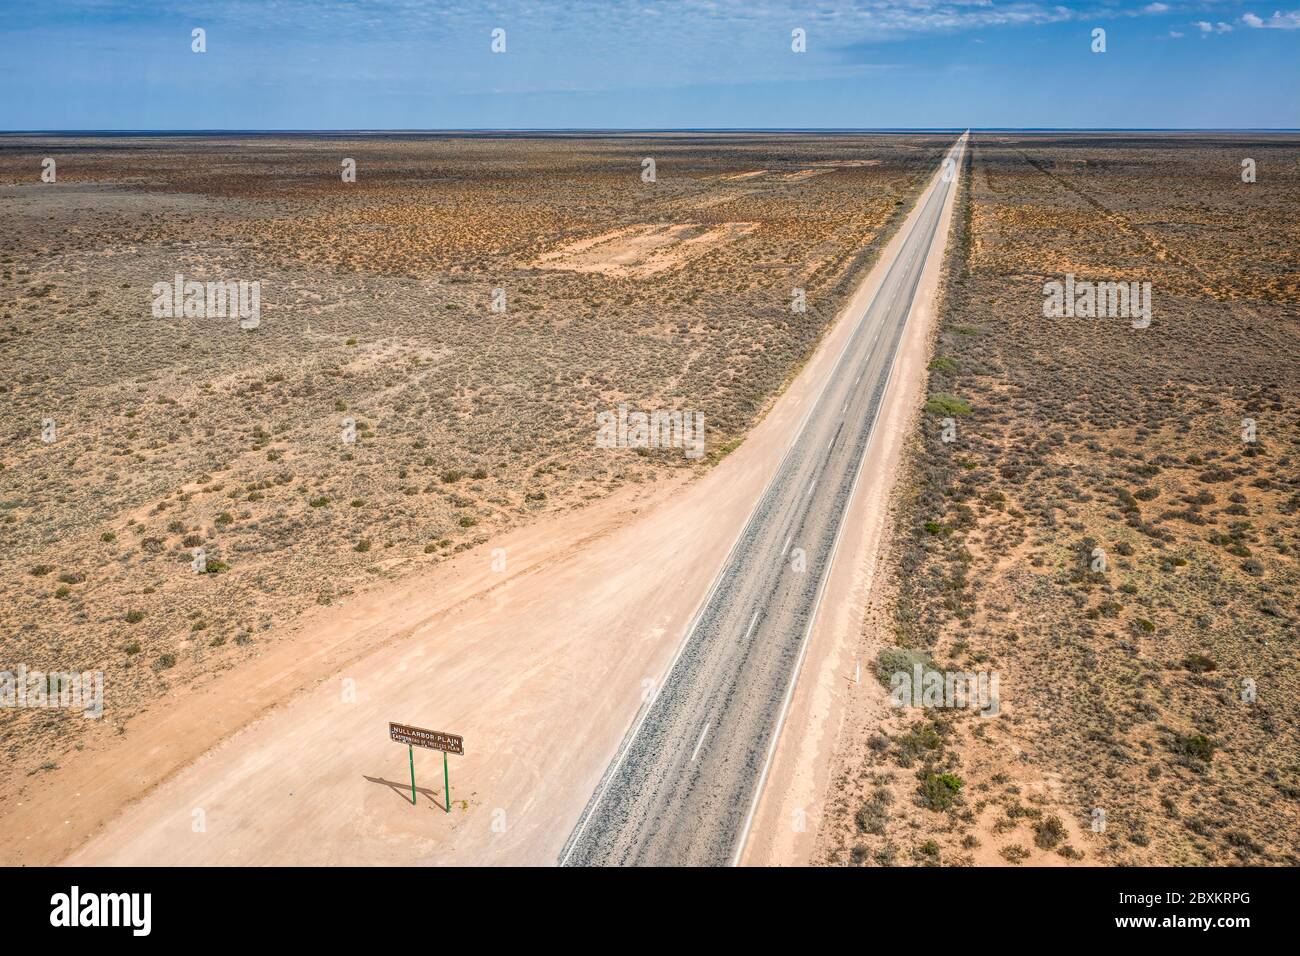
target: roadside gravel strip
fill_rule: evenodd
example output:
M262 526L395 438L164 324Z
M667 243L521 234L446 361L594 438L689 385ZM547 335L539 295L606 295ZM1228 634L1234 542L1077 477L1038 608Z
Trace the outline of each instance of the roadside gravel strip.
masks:
M954 163L947 178L941 165L936 182L879 289L854 330L829 379L743 529L654 696L642 708L560 855L561 865L722 865L734 861L743 845L838 542L921 275L930 253L941 255L945 243L936 234L947 193L953 188L967 138L963 135L948 154Z

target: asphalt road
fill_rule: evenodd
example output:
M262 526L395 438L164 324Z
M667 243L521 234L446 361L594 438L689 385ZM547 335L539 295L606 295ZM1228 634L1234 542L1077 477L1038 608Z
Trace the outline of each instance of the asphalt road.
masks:
M878 291L855 328L828 381L737 540L657 693L642 709L560 855L561 865L724 865L735 861L742 847L804 649L911 306L954 178L940 169L937 183L903 242ZM964 138L953 147L954 170L959 167Z

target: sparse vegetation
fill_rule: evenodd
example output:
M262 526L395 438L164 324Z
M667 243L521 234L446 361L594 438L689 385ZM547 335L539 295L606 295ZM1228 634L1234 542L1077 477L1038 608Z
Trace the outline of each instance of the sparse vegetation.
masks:
M8 136L0 160L0 181L25 193L6 202L0 257L22 267L1 270L5 459L0 486L0 566L29 586L6 598L8 650L26 659L106 660L107 717L139 711L162 693L149 668L131 664L166 647L187 665L167 670L170 681L236 666L317 602L326 579L334 601L465 551L517 526L680 472L710 468L733 450L808 356L874 256L888 239L947 142L943 135L751 135L716 142L685 136L672 145L676 191L624 190L629 149L660 148L663 139L447 136L330 140L329 146L365 154L367 175L342 203L337 178L319 176L321 142L304 137L265 137L268 155L223 138L139 141L97 137L57 146L78 171L76 191L25 189L52 144L48 137ZM149 317L150 287L177 274L259 276L285 323L248 333L221 321L176 323L162 337ZM625 400L635 407L699 409L707 424L706 457L698 462L669 451L593 450L593 414ZM32 714L16 714L11 758L21 763L70 741ZM53 408L78 426L76 443L29 441L32 425ZM617 236L611 262L583 259L580 243L608 233ZM485 322L495 286L510 289L508 315ZM809 309L791 322L789 288L796 273ZM39 580L64 571L86 574L85 584ZM132 637L145 650L121 654L128 612ZM193 573L193 549L207 550L205 574ZM642 255L636 244L646 235L661 243Z
M1293 756L1300 725L1290 702L1300 691L1295 647L1300 634L1299 432L1293 364L1300 324L1300 221L1282 212L1300 184L1295 138L1207 137L1049 136L977 135L961 189L917 449L898 491L889 616L867 634L962 670L995 667L1017 704L992 720L955 712L944 736L917 734L914 713L892 714L858 752L840 755L847 802L824 842L827 859L842 860L851 840L872 851L882 839L853 825L868 780L900 769L921 774L918 813L899 807L890 828L914 827L917 840L935 839L946 861L973 850L982 863L1094 862L1124 864L1300 863L1295 810L1300 780ZM1071 272L1080 279L1122 276L1154 284L1154 322L1140 331L1121 320L1044 319L1042 284ZM1264 152L1288 170L1264 190L1223 188L1215 171L1245 148ZM944 805L943 772L961 777L960 803L937 816L929 807ZM957 442L944 443L934 416L961 418ZM1240 429L1246 417L1259 424L1259 439L1246 442ZM1105 830L1092 830L1094 808L1106 808ZM1237 230L1244 218L1256 233L1249 242ZM893 736L885 749L869 741Z

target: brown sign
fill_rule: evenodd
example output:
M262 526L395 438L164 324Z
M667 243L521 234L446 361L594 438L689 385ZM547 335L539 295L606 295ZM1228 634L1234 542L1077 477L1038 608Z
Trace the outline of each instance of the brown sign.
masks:
M451 734L414 727L390 722L390 736L393 741L463 756L463 737Z

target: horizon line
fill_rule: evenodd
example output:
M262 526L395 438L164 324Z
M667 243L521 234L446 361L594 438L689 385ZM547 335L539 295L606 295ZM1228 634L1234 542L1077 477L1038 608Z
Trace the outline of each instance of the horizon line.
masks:
M1011 132L1034 133L1090 132L1173 133L1300 133L1300 128L1273 127L1007 127L532 127L507 128L481 127L380 128L106 128L26 130L18 129L0 130L2 136L39 135L87 136L94 135L249 135L356 134L531 134L563 133L574 134L649 133L910 133Z

